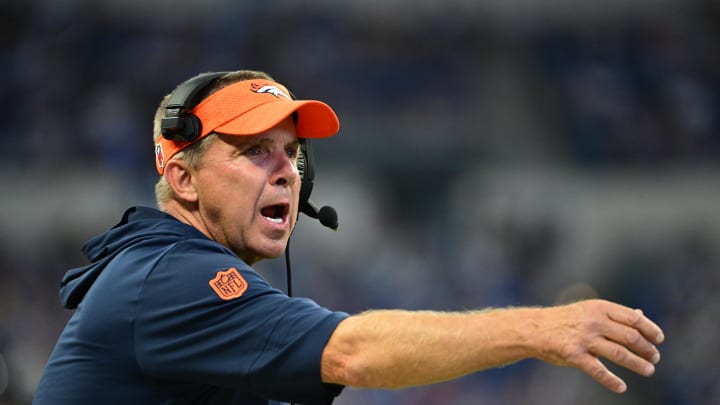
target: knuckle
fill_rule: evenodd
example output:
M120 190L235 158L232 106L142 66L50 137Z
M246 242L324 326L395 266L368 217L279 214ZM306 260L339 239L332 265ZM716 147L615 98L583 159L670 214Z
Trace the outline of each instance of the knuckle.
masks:
M582 364L584 355L587 352L577 345L568 345L563 347L560 353L561 359L562 357L564 363L574 366L578 366Z
M635 311L629 311L628 313L627 320L629 325L635 325L640 322L643 316L642 313Z
M588 308L594 311L601 311L604 305L604 301L603 300L595 299L591 299L591 300L584 301Z
M633 329L628 332L626 336L626 340L628 344L635 344L639 342L641 337L641 335L639 331L635 329Z
M592 377L597 380L600 381L604 379L607 373L606 370L600 367L596 367L591 372Z
M627 358L628 356L627 352L624 348L620 347L619 347L613 350L613 352L612 357L615 362L620 363L624 362Z

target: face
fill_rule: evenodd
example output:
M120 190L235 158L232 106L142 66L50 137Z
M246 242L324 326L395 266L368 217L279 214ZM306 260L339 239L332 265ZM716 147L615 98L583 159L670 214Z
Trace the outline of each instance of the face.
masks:
M249 264L254 263L261 259L278 257L283 253L297 217L299 191L301 183L296 164L299 150L299 144L292 119L288 119L269 131L255 136L237 136L221 135L209 145L196 168L192 172L192 181L197 193L199 219L212 239L228 247Z

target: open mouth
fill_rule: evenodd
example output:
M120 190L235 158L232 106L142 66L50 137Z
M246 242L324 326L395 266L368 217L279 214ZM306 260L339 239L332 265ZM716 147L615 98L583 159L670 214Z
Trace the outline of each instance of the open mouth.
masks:
M289 206L286 204L276 204L265 207L261 209L261 215L271 222L278 224L284 223L287 217L289 210Z

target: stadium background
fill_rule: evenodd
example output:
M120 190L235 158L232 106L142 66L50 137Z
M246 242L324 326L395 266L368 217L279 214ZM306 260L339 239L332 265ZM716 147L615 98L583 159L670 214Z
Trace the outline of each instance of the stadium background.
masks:
M342 126L339 137L316 143L317 172L314 201L337 208L342 226L337 234L303 218L291 243L297 292L335 309L353 312L371 308L394 307L450 310L507 305L547 305L580 297L600 296L643 308L667 331L658 374L647 380L614 368L629 381L629 391L621 396L611 394L577 371L528 361L443 384L394 392L347 389L337 404L720 404L717 360L720 356L720 249L720 52L720 8L715 1L669 0L510 0L380 1L346 2L325 0L268 2L136 0L4 0L0 5L0 95L0 165L0 404L28 404L44 364L69 313L58 305L57 284L65 269L85 262L78 249L87 238L113 224L127 205L154 203L151 122L156 104L175 84L200 71L248 68L268 71L298 95L325 100L338 111ZM283 260L263 263L258 268L284 289Z

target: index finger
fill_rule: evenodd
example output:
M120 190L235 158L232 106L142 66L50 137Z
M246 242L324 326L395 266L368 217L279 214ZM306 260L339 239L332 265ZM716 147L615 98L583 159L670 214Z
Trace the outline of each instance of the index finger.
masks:
M661 328L655 323L643 314L641 309L633 309L619 305L617 310L608 312L608 316L615 321L632 327L636 329L647 339L655 344L659 344L663 342L665 337Z

